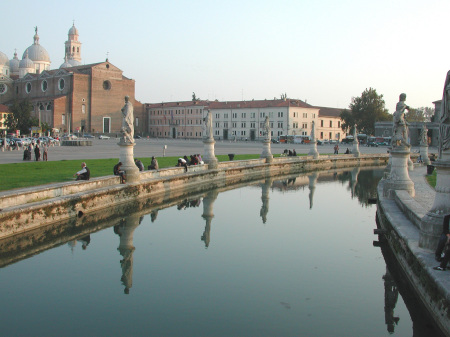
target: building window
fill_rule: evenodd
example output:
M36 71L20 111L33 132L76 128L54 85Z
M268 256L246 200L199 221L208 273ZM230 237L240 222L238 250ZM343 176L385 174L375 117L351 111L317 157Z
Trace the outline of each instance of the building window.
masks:
M246 118L246 113L242 113L241 116L241 118Z
M241 135L244 136L246 135L246 131L241 131Z
M341 122L339 120L338 122L338 128L342 127L341 126Z
M283 122L278 122L278 128L283 128Z
M7 92L7 88L6 84L2 83L0 83L0 95L5 94Z
M237 127L237 123L235 122L233 122L232 125L233 128L236 128Z
M324 124L322 119L320 122L321 126L322 128Z
M110 117L103 117L103 133L110 133L111 119Z
M264 112L260 112L260 118L264 118L265 117L265 113Z
M218 122L216 122L215 125L216 128L219 128L220 127L220 123Z
M283 112L278 112L278 117L283 117Z
M329 125L331 129L332 126L332 121L330 119Z
M303 118L307 118L307 113L303 113Z
M224 118L228 118L228 113L225 113L224 116Z
M237 113L232 113L232 118L237 118Z
M329 132L329 138L331 141L332 137L332 132Z
M303 123L302 126L303 129L306 129L307 127L307 123Z
M228 128L228 122L224 122L224 128Z
M219 136L220 135L219 130L216 130L215 133L216 136Z
M30 82L29 82L27 83L26 84L26 93L30 93L32 88L32 86Z
M46 109L47 111L51 111L52 107L51 103L48 103Z
M241 128L246 128L246 123L244 122L242 123L241 124Z
M82 104L82 105L81 109L82 107L81 111L83 115L84 114L86 113L86 108L85 104Z
M251 122L253 123L250 123L250 128L255 128L256 126L255 127L256 123L255 122Z
M256 113L254 112L251 113L251 118L256 118Z
M62 125L65 125L66 124L65 115L66 114L62 114L62 122L61 120Z
M110 90L111 88L111 82L109 80L105 80L103 83L103 89L106 90Z
M65 86L65 81L62 77L58 82L58 86L59 90L63 90Z
M48 88L48 84L46 80L45 80L43 81L42 81L41 85L41 89L44 93Z
M215 118L218 119L220 118L220 114L216 113Z
M323 139L323 132L320 132L320 139Z
M135 127L138 127L139 125L139 119L137 116L135 119Z

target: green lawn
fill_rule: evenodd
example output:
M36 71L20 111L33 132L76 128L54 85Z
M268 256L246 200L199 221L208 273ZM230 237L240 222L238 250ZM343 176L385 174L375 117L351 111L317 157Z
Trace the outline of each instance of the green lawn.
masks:
M11 189L28 187L45 184L52 183L70 181L74 180L73 174L80 170L82 160L65 160L63 161L33 162L35 161L0 165L0 191L11 190ZM117 159L93 159L85 160L91 172L91 177L97 177L111 175L113 174L113 166L117 163ZM157 157L160 168L175 167L178 157ZM240 160L257 159L261 155L256 154L252 155L236 155L233 160ZM150 163L152 158L138 158L143 162L145 169ZM218 161L228 161L229 159L227 155L217 155Z

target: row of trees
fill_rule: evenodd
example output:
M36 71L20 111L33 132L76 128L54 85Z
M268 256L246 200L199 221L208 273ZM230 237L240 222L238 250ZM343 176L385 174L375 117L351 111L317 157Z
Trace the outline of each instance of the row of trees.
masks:
M342 111L340 116L342 120L342 130L346 132L352 133L356 124L358 132L369 135L373 135L375 132L375 122L388 121L392 121L393 116L388 111L385 107L385 102L382 95L378 94L374 88L368 88L358 97L353 97L349 106L349 108ZM415 109L411 108L405 117L408 122L418 122L433 121L434 109L429 107L422 107Z

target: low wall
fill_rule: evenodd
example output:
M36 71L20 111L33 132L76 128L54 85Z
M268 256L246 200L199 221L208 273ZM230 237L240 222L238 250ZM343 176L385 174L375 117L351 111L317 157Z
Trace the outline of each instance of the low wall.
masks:
M434 253L428 250L419 247L420 227L420 221L426 213L422 206L415 201L406 191L394 191L394 199L388 199L383 196L383 189L384 181L382 180L378 187L377 224L387 232L382 236L389 244L396 258L414 289L417 294L442 330L446 335L450 335L450 297L448 280L448 275L438 274L441 279L436 277L436 272L431 268L437 264L434 260Z
M62 146L92 146L92 141L90 140L63 140L61 143Z
M208 190L219 184L232 184L265 178L278 175L311 171L360 166L387 165L388 155L381 155L371 156L367 155L359 158L343 156L325 156L318 159L307 157L285 158L276 158L269 164L263 160L233 161L220 163L219 169L209 170L207 165L190 166L186 173L183 166L155 171L145 171L140 173L140 181L136 183L120 184L119 177L111 176L91 180L57 184L2 193L0 200L3 209L0 213L0 239L74 217L80 217L90 212L139 199L146 198L151 203L159 202L164 196L177 191L195 191L199 192Z

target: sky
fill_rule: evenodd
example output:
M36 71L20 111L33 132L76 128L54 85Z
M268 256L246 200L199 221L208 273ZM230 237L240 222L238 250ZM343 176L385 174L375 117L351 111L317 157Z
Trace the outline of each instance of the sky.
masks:
M136 99L144 103L191 100L193 91L199 99L227 101L280 98L282 93L315 106L347 108L353 97L360 96L366 88L373 88L384 97L388 111L393 113L400 93L407 93L406 103L411 107L433 106L432 102L441 99L446 74L450 69L450 44L448 38L448 24L450 13L450 1L446 0L357 0L230 0L226 1L206 0L84 1L8 1L2 5L2 34L0 40L0 50L11 59L16 48L20 60L25 49L33 43L34 27L37 26L41 45L49 52L52 70L64 63L64 43L73 22L80 33L82 63L87 64L105 61L107 56L112 64L123 70L123 75L136 81Z

